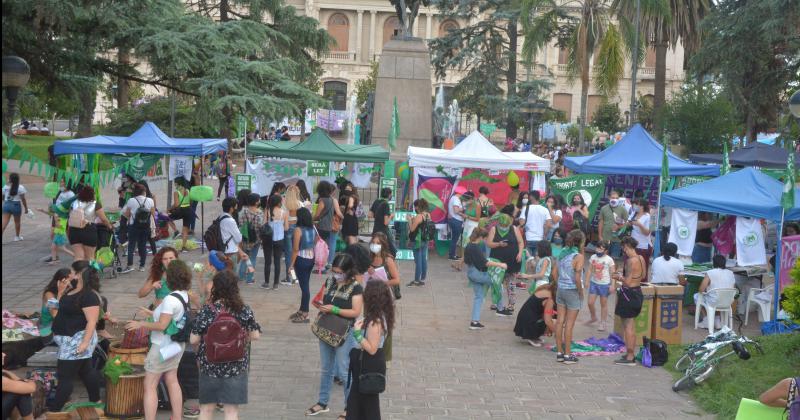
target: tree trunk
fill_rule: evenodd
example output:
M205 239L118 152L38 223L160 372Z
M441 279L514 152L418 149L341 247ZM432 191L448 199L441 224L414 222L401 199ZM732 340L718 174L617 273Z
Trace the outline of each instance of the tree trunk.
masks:
M83 138L91 136L94 113L96 105L96 92L94 88L87 89L82 89L79 94L79 98L80 104L78 126L77 134L78 138Z
M220 18L220 22L225 22L229 21L229 17L228 12L229 14L230 6L228 0L221 0L219 4Z
M117 107L120 109L124 109L128 107L130 102L130 82L126 79L122 77L118 77L117 82ZM118 63L122 66L128 66L130 63L130 53L129 49L120 46L118 54Z
M662 134L662 125L660 117L659 119L660 111L665 103L666 79L666 58L668 46L667 43L662 41L656 44L655 49L656 54L654 92L653 111L654 130L656 137L660 139Z
M507 76L507 101L511 98L516 96L517 92L516 86L517 80L517 50L518 38L517 34L518 26L517 18L515 16L508 21L507 32L509 40L508 65ZM507 109L506 136L513 139L517 138L516 110Z
M581 89L579 125L579 132L577 149L579 154L583 154L585 150L584 146L585 140L585 129L587 125L587 118L588 94L590 79L589 81L590 63L590 58L587 52L583 57L583 63L581 66Z
M756 141L757 134L755 128L755 120L753 111L748 107L747 111L746 122L746 128L745 132L746 142L744 140L740 143L740 147L744 147L746 145Z

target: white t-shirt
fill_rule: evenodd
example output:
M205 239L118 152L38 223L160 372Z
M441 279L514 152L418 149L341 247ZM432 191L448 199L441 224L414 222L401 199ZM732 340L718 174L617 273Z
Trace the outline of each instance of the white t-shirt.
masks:
M590 257L591 277L590 278L592 283L603 285L609 285L611 282L611 271L615 264L613 258L606 254L599 258L596 254Z
M464 221L463 217L455 212L455 207L459 207L463 210L463 206L459 196L454 194L450 199L448 203L448 217L460 221Z
M153 318L154 322L158 322L162 314L170 314L177 327L181 328L184 312L184 307L181 301L175 296L167 295L155 309L153 312ZM162 331L151 331L150 339L152 343L158 345L162 348L171 343L172 342L171 337L167 335ZM179 294L188 304L189 302L188 293L185 291L172 292Z
M122 210L122 214L125 214L127 210L130 210L130 217L128 217L128 225L133 225L136 213L139 208L142 207L149 211L154 207L154 201L150 198L143 196L136 196L129 199L125 205Z
M222 215L223 218L220 223L220 229L223 243L227 242L225 253L228 254L236 253L238 250L238 246L242 239L241 233L235 220L230 215Z
M717 296L713 289L730 288L735 288L735 277L732 271L725 269L716 268L706 272L706 274L709 278L710 282L706 290L705 301L711 304L715 304L717 300Z
M56 197L55 201L55 205L58 206L74 197L75 197L75 193L70 190L65 190L67 191L60 192L60 194Z
M552 212L561 219L563 216L562 210L558 209L557 209ZM553 229L558 229L560 226L560 220L559 223L555 223L553 226Z
M9 201L21 201L21 196L27 193L26 189L21 183L18 187L17 195L9 196L11 187L10 185L5 185L2 189L4 200Z
M544 206L537 204L530 205L527 205L521 209L520 216L521 218L525 219L525 236L527 241L541 241L544 236L544 225L547 220L551 220L549 212Z
M662 255L652 262L651 271L652 278L651 279L651 283L658 284L679 284L679 278L678 280L679 273L684 269L684 265L677 257L671 257L668 262Z
M650 246L650 234L646 235L641 231L640 227L636 225L632 225L631 235L637 242L637 249L648 249ZM648 214L643 214L640 218L636 219L638 222L645 226L649 229L651 216Z

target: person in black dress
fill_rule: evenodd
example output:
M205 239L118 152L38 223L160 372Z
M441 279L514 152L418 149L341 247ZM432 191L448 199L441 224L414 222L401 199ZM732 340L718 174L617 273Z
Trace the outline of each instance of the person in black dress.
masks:
M495 302L497 314L501 316L512 316L515 301L513 287L513 282L516 274L520 272L524 244L521 232L517 227L513 225L513 219L511 215L514 211L513 204L503 208L500 213L492 218L498 222L489 230L487 245L490 249L490 258L494 258L507 265L503 285L507 291L507 297L506 302Z
M551 331L555 329L555 323L554 314L556 287L552 284L544 284L535 289L527 301L524 303L519 312L514 329L515 335L526 341L534 347L542 347L542 342L540 338L550 326Z
M339 199L339 204L343 215L341 231L341 235L347 244L354 244L358 242L358 232L359 228L358 223L358 219L356 215L356 210L359 204L359 198L352 184L347 183Z

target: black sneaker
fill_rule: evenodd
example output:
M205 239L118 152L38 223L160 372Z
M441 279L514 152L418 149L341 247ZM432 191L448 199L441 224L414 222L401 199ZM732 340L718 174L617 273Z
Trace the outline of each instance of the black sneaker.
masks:
M560 363L563 363L565 358L564 354L560 352L557 352L556 357L556 361Z
M578 358L573 354L571 354L563 356L563 363L566 364L574 364L578 362Z
M426 285L425 281L419 281L418 283L418 287L419 286L421 287Z
M509 317L513 315L513 311L512 311L508 309L503 309L505 310L497 310L496 312L497 316Z
M412 282L407 283L406 287L415 287L420 285L419 282L415 281L410 281Z
M269 283L262 283L261 286L261 288L266 289L270 289L270 287Z
M484 325L479 322L474 321L470 323L469 329L472 330L480 330L484 328Z
M133 266L128 266L119 273L124 274L129 273L134 271L134 270Z
M614 364L618 365L627 366L636 366L636 364L635 360L631 360L627 359L624 355L619 359L615 360Z

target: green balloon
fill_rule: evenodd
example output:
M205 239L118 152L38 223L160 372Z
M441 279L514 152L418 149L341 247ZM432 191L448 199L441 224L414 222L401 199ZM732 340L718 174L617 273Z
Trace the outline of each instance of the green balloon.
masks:
M3 173L7 172L8 168L8 166L7 161L3 160L2 163L2 171Z
M49 182L44 185L43 192L44 196L51 199L56 198L59 192L60 188L59 184L55 182Z
M214 189L210 186L201 185L191 187L189 194L190 199L194 201L201 202L205 202L212 201L214 196Z

